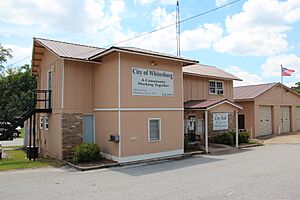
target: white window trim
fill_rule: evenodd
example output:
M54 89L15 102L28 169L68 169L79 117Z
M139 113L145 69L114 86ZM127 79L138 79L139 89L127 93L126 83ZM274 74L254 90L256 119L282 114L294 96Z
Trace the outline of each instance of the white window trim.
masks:
M160 142L161 140L161 118L148 118L148 142L151 143L156 142ZM159 140L150 140L150 121L153 120L159 120Z
M43 116L39 116L41 117L38 119L40 119L39 123L39 127L40 129L44 129L44 121Z
M209 92L209 94L216 95L224 95L225 93L225 86L224 81L213 80L209 80L208 88ZM217 83L222 83L222 86L223 94L218 94L217 91L218 90L217 87ZM210 90L210 82L215 82L215 93L212 93Z
M49 129L49 117L45 117L45 130L48 131ZM46 124L48 124L48 129L46 125Z

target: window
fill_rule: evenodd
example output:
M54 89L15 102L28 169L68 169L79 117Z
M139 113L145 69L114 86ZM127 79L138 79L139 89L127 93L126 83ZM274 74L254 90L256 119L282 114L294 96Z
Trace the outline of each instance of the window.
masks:
M209 81L209 93L212 94L223 95L224 93L224 82L220 81Z
M41 115L40 120L40 129L43 129L44 128L43 121L43 117Z
M48 130L49 128L49 118L47 117L45 117L45 130Z
M161 129L160 124L161 126L160 121L160 119L158 118L156 119L149 119L148 122L148 140L149 142L156 141L160 141L161 138L160 133L160 127Z

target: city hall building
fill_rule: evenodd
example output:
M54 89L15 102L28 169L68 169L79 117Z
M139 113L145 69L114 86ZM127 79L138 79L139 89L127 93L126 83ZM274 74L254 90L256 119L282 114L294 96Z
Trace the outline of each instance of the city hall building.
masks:
M184 137L190 142L200 142L205 144L207 152L209 139L215 135L231 130L238 131L238 125L239 113L244 112L243 104L234 100L233 87L233 80L241 81L240 79L215 67L199 65L197 61L142 49L113 47L106 49L45 39L33 38L32 71L33 75L37 77L37 89L43 91L51 91L51 100L45 105L38 105L47 107L48 113L38 113L36 124L37 142L40 155L55 157L61 159L72 158L74 146L83 143L94 143L100 146L101 152L106 158L121 162L127 162L155 158L180 155L184 153Z

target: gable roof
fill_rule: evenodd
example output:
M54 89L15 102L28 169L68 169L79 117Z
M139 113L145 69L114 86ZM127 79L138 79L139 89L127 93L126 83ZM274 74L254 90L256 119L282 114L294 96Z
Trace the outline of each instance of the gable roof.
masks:
M242 106L239 105L226 99L218 99L220 100L214 99L210 99L212 100L192 100L185 102L184 103L184 109L188 109L189 110L193 109L208 110L217 106L221 105L225 103L227 103L234 107L241 109L243 109Z
M223 70L213 66L204 65L198 64L194 64L196 65L190 65L183 68L183 72L184 74L197 76L204 77L214 78L228 80L233 80L242 81L241 79Z
M118 47L112 46L111 48L107 49L106 50L95 55L90 57L90 60L94 60L103 56L110 53L115 52L124 52L139 55L149 56L154 57L172 60L183 62L185 66L186 65L194 64L198 63L198 61L176 56L169 54L159 52L143 49L132 47Z
M102 48L94 47L90 46L77 44L59 41L52 40L39 38L34 38L34 41L38 43L43 46L56 55L60 57L65 58L79 59L86 60L88 59L92 56L104 51L106 49Z
M268 83L266 84L252 85L246 86L234 87L234 99L235 101L244 100L253 100L269 90L275 86L276 85L281 83Z

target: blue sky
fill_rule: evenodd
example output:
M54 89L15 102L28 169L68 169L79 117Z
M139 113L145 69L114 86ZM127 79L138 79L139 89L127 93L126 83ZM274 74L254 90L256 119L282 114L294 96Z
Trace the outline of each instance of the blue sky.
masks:
M219 67L243 79L243 82L236 82L235 85L253 84L280 81L280 65L296 70L292 77L285 77L284 82L289 86L300 80L300 0L242 0L236 3L205 15L192 19L181 24L181 42L182 56L200 61L200 63ZM2 45L13 50L14 58L6 64L10 65L23 59L25 59L14 66L25 63L31 63L32 37L39 37L103 47L107 47L119 42L174 23L175 19L176 0L66 0L62 1L58 0L45 1L31 0L0 0L0 41ZM120 46L133 46L167 53L176 54L176 37L175 26L117 45ZM207 11L230 2L230 0L180 0L180 18L184 19Z

